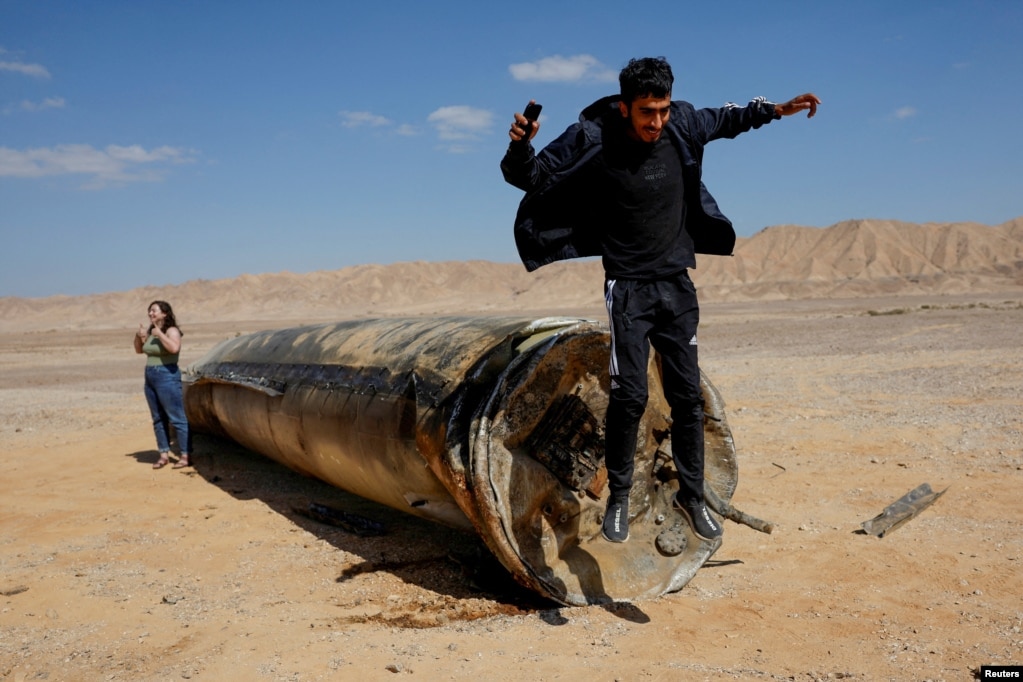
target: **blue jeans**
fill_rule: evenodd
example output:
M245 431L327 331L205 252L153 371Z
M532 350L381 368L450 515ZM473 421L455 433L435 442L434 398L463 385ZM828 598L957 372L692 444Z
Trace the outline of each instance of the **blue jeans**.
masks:
M183 402L180 370L177 364L169 365L149 366L145 367L145 395L151 412L159 453L170 451L168 426L173 426L177 439L181 454L185 455L191 452L191 439Z

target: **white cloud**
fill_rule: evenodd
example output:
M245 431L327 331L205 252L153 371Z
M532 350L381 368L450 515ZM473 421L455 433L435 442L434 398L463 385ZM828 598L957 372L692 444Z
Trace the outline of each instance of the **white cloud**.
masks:
M147 151L139 145L125 146L110 145L106 148L106 152L111 158L124 163L149 163L167 161L173 163L183 163L192 160L187 152L180 149L167 146L160 147Z
M49 97L40 102L35 102L28 100L24 100L16 105L10 105L4 108L4 113L9 114L18 109L23 111L34 112L50 109L55 109L64 108L66 103L63 97Z
M352 128L365 126L376 127L388 126L393 123L385 117L365 111L349 111L341 110L339 114L343 126Z
M344 111L338 111L338 116L341 117L341 125L347 128L390 128L394 134L406 137L419 134L415 127L406 123L399 124L389 119L371 111Z
M462 105L440 107L429 115L427 121L436 131L439 138L445 142L447 150L453 152L467 152L473 143L491 130L494 118L493 112ZM407 137L421 134L421 126L409 123L397 123L383 116L366 111L353 111L341 110L339 114L342 126L349 128L370 128L385 129L387 133Z
M0 61L0 71L8 71L39 78L50 78L50 74L46 68L39 64L28 64L21 62L13 61Z
M361 128L366 127L370 128L385 129L387 133L406 137L418 135L419 131L414 125L406 123L397 123L386 117L367 111L351 111L343 110L337 113L341 120L341 126L348 128Z
M162 178L160 170L152 165L189 163L195 161L196 151L166 146L159 147L148 151L138 145L126 146L110 145L103 149L97 149L85 144L69 144L46 148L29 149L22 151L0 146L0 176L30 178L64 175L84 175L90 177L89 188L98 188L113 183L140 181L155 181Z
M917 114L917 109L911 106L903 106L895 111L893 115L897 119L901 120L913 117Z
M474 140L479 139L480 135L487 132L491 128L494 117L492 112L463 105L453 105L439 108L429 115L427 120L434 125L441 139L446 140Z
M617 80L618 74L605 66L593 56L584 54L567 57L557 55L532 62L513 64L509 66L509 71L515 80L522 81L551 82L613 82Z

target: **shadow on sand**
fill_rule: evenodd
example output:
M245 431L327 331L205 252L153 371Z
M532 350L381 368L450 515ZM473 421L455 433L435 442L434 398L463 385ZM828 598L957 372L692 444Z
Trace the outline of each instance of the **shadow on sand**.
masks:
M195 434L190 468L179 469L176 473L199 476L239 500L257 500L288 519L298 527L357 559L341 567L336 581L341 584L363 573L384 571L420 588L456 599L482 599L492 602L492 608L475 612L473 617L503 614L537 614L544 623L554 626L569 624L572 608L561 606L519 585L477 536L419 518L344 491L317 479L303 475L228 440L204 434ZM312 503L367 521L367 526L381 528L380 534L363 534L310 518L307 511ZM641 624L649 622L649 618L637 605L627 602L610 602L600 607L623 620ZM152 467L159 453L153 449L129 454L141 464ZM176 445L172 442L171 464L178 460Z
M343 491L315 478L304 476L233 442L197 433L193 441L192 467L180 469L174 473L199 476L239 500L258 500L305 531L358 559L340 567L337 582L343 583L360 574L383 571L429 591L459 599L485 599L494 602L493 613L532 613L557 608L556 604L518 585L477 536L409 515ZM377 535L364 535L310 518L305 512L314 503L367 521L383 531ZM140 464L150 467L158 460L158 451L151 449L129 454ZM172 445L171 464L177 461L177 447Z

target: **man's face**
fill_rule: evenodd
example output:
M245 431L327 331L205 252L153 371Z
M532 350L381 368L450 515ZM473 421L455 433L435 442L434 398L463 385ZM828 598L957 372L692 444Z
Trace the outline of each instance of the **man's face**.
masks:
M628 105L624 102L618 102L623 117L627 120L627 134L634 139L651 144L657 141L662 133L663 127L668 120L670 112L671 97L669 92L666 96L662 97L643 96L636 99Z

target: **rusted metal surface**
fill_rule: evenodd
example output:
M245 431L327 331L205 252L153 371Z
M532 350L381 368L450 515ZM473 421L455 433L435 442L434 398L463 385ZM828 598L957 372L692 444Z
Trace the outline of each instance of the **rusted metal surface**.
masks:
M663 399L656 360L650 364L650 400L640 430L630 508L630 540L624 544L608 544L599 534L606 501L606 471L603 465L603 425L609 388L607 372L609 340L606 326L577 318L486 318L390 319L345 322L257 333L225 341L184 372L186 410L193 429L230 438L289 467L366 498L432 520L476 532L517 581L562 604L577 605L653 597L683 587L721 544L698 541L685 524L671 542L656 539L676 521L669 502L677 487L670 455L669 410ZM720 394L702 377L708 417L705 424L707 486L726 504L738 482L735 450Z

